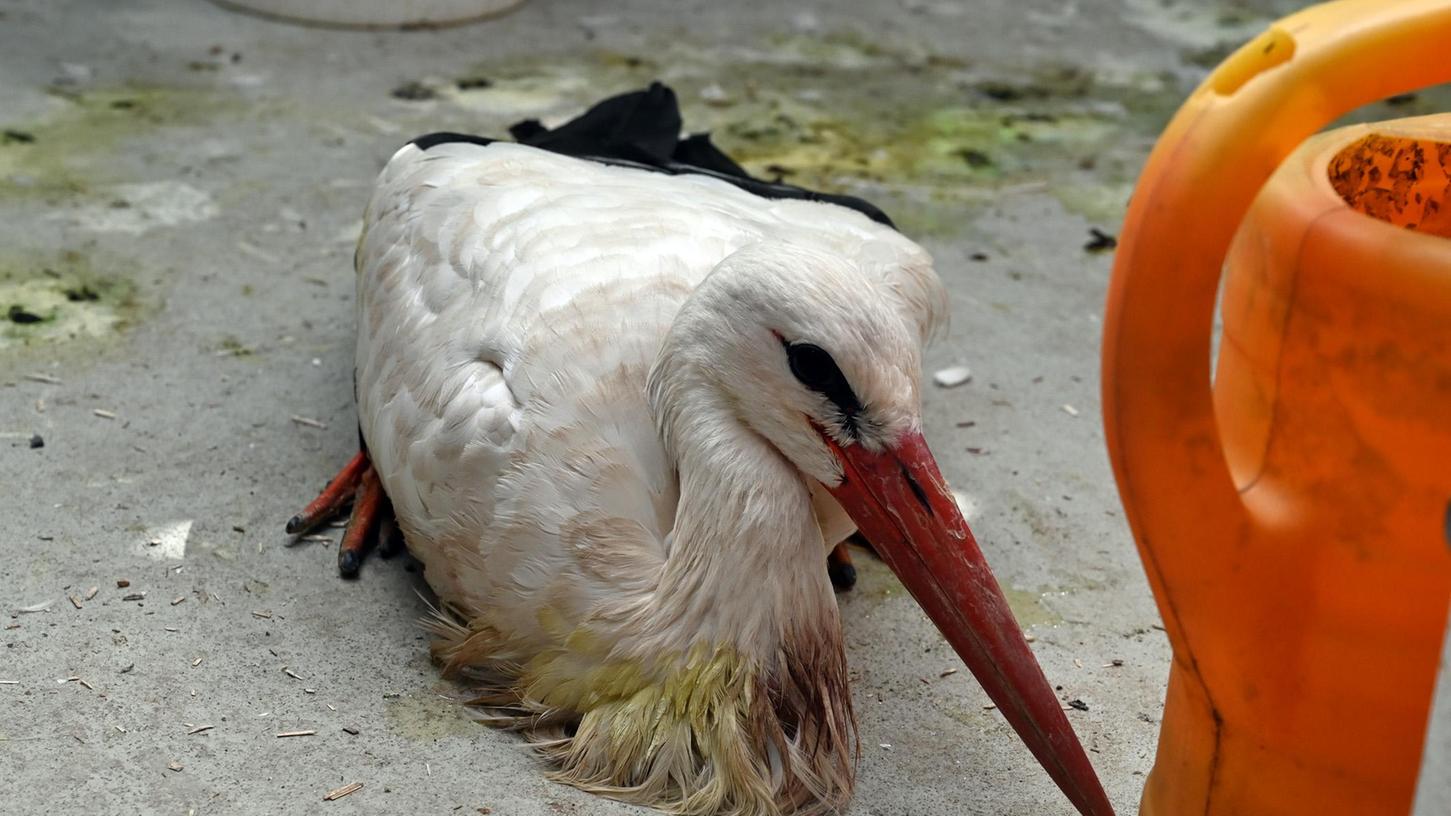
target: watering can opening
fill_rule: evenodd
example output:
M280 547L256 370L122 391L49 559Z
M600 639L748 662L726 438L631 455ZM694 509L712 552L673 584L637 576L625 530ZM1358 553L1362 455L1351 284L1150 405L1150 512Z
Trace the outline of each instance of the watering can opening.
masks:
M1351 209L1393 225L1451 239L1451 125L1444 117L1403 120L1403 128L1380 127L1342 148L1329 161L1327 172L1332 188Z

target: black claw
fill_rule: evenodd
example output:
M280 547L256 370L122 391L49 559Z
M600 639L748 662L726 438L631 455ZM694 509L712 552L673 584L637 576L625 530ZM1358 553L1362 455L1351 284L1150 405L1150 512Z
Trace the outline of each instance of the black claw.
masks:
M834 588L838 591L847 591L853 588L857 579L857 573L854 565L847 563L830 563L828 567L828 573Z
M305 519L300 515L294 515L287 523L284 530L288 534L295 534L304 531Z
M356 578L359 572L362 560L361 553L354 550L339 550L338 565L340 575L345 578Z

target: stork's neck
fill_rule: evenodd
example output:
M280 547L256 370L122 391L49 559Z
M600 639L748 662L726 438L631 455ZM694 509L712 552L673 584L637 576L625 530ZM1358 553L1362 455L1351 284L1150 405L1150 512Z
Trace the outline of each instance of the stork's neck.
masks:
M839 616L824 562L825 546L804 475L765 437L747 424L725 384L721 358L739 339L738 322L730 311L743 271L723 263L695 290L677 314L650 376L650 407L679 477L679 498L666 558L650 600L649 647L659 652L683 645L729 645L746 657L773 657L796 646L815 653L841 650Z
M654 610L659 625L671 626L698 639L730 644L745 654L772 655L798 638L828 639L834 648L840 649L837 609L824 564L825 547L804 479L767 441L743 425L721 401L695 388L689 406L664 406L663 417L674 426L665 430L679 471L680 497L666 562L655 591Z

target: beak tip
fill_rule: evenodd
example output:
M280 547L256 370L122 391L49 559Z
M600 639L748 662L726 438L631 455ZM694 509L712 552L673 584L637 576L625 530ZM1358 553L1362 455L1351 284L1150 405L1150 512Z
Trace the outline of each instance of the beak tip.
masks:
M831 491L950 643L1045 770L1083 816L1113 816L1113 810L1091 764L1054 691L1033 654L1005 598L920 433L905 434L892 449L873 453L858 445L842 448L826 437L828 445L843 465L844 480Z

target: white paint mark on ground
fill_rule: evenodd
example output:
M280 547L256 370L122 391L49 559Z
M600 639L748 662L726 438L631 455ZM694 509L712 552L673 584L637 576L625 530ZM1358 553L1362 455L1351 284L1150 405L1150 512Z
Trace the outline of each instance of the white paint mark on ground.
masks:
M139 234L158 228L209 220L220 212L209 194L183 182L163 181L159 182L122 184L106 188L108 200L84 205L68 212L58 213L54 217L71 219L88 229L100 232Z
M159 525L148 530L135 549L142 554L157 560L175 561L184 558L189 535L193 524L193 520L182 520Z

